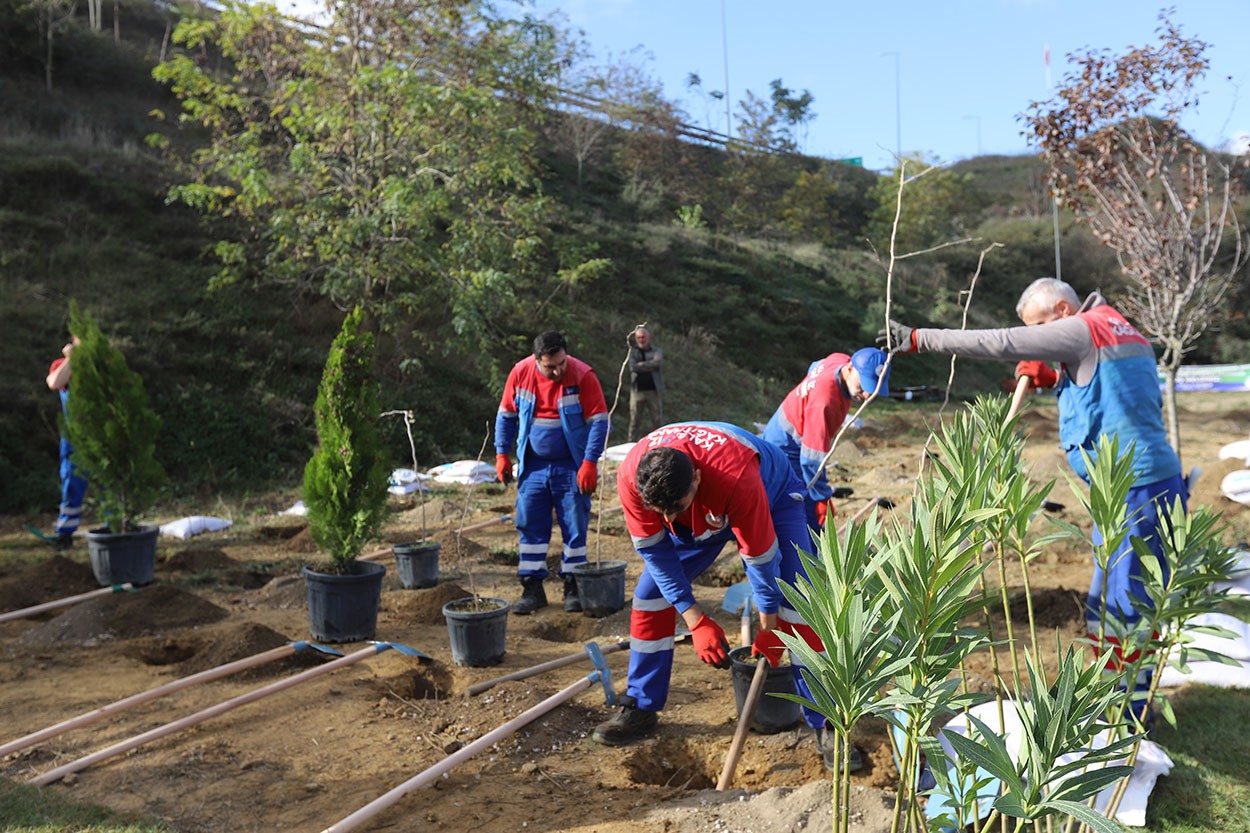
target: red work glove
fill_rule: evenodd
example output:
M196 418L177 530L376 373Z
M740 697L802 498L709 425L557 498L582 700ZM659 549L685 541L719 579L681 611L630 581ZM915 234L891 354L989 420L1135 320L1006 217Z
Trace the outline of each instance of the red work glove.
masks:
M823 499L815 502L815 514L817 521L820 526L825 526L826 519L830 512L830 508L828 499Z
M700 660L721 669L729 668L731 664L728 655L730 649L723 630L714 620L704 614L691 629L692 640L697 654Z
M496 454L495 470L499 481L505 485L512 481L512 464L509 456L505 454Z
M584 459L577 473L577 482L580 492L584 494L591 494L595 491L597 484L597 463Z
M1022 361L1017 364L1015 374L1017 378L1028 376L1033 380L1034 386L1047 389L1054 387L1058 382L1058 375L1047 363L1039 361Z
M774 668L779 667L785 647L776 629L761 630L757 635L752 645L751 656L762 657Z

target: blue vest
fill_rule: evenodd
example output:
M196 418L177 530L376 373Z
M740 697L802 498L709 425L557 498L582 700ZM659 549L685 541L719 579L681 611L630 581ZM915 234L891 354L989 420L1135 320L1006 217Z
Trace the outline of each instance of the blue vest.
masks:
M595 414L587 420L583 414L580 396L580 386L584 377L594 372L587 364L568 356L568 368L561 384L563 389L558 406L560 423L574 463L586 460L597 461L603 452L608 428L608 413ZM539 372L530 359L529 367L519 381L513 395L518 409L519 428L516 445L517 453L517 477L524 471L528 436L535 419L535 400L533 392L526 384L532 385ZM497 436L500 427L497 419Z
M1097 439L1102 435L1117 436L1122 453L1134 445L1133 467L1137 477L1136 486L1148 485L1181 474L1180 461L1168 441L1162 414L1162 403L1153 348L1146 339L1109 305L1100 305L1078 315L1089 328L1099 356L1091 382L1083 387L1076 385L1067 373L1063 374L1058 389L1060 443L1074 472L1088 483L1089 476L1081 451L1095 458Z

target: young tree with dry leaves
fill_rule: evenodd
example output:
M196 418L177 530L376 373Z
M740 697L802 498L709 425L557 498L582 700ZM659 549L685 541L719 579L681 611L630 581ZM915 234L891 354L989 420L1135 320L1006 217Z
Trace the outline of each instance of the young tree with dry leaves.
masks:
M1199 102L1195 86L1207 71L1206 42L1185 36L1166 11L1160 14L1157 44L1132 49L1118 56L1101 49L1068 56L1078 68L1066 76L1053 99L1032 104L1025 118L1028 133L1048 165L1051 194L1089 227L1095 237L1113 250L1129 285L1123 308L1131 319L1163 348L1159 363L1166 381L1164 404L1169 441L1179 454L1180 442L1175 396L1177 369L1207 328L1224 316L1220 305L1248 253L1234 209L1235 185L1228 166L1197 144L1178 123L1182 115Z

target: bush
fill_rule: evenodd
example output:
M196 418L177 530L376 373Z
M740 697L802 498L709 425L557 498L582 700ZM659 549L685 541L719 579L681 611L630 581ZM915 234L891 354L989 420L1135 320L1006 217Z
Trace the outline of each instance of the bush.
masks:
M156 438L161 421L151 407L139 375L130 370L123 354L111 345L91 315L70 302L70 332L79 341L73 350L71 392L64 422L64 432L74 448L72 459L94 488L104 521L113 534L134 530L134 518L150 507L167 481L165 472L155 458Z
M374 538L386 517L387 481L386 457L379 427L379 387L374 371L374 336L360 331L364 312L358 307L347 316L330 349L314 408L318 445L305 469L303 498L308 508L310 534L317 545L331 556L331 572L346 574L365 543Z

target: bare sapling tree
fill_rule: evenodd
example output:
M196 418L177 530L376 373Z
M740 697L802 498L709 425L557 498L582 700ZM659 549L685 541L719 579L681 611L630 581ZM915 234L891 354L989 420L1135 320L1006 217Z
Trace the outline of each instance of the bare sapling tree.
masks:
M1205 42L1184 36L1165 11L1160 16L1157 45L1134 48L1119 57L1102 50L1068 56L1076 65L1051 101L1034 103L1025 117L1029 134L1049 166L1049 186L1055 198L1074 212L1100 242L1112 249L1128 282L1125 313L1163 349L1158 362L1165 378L1164 407L1169 440L1179 454L1180 442L1175 393L1178 368L1207 329L1224 317L1221 303L1249 252L1234 210L1235 185L1228 166L1197 144L1179 124L1180 118L1199 102L1195 87L1209 66Z

